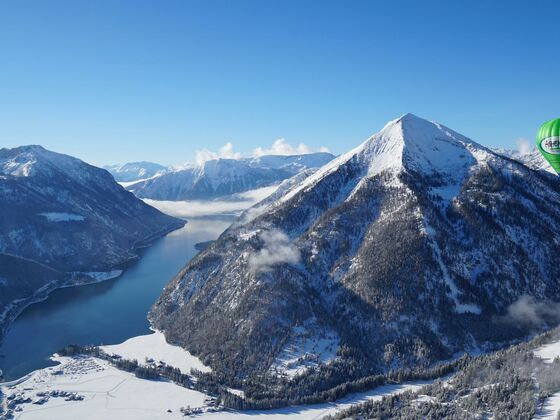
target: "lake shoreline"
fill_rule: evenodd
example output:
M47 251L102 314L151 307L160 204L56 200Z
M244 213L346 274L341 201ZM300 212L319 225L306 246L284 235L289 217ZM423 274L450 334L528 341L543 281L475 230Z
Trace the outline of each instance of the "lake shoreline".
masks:
M69 272L63 273L64 278L61 282L57 281L51 281L38 290L32 295L19 301L13 301L7 305L0 322L0 345L1 347L12 325L26 308L34 304L45 301L50 295L54 291L66 288L85 286L113 280L121 277L130 266L140 260L142 251L151 246L158 240L177 230L181 229L187 224L187 220L183 220L184 223L179 226L165 229L136 242L130 251L136 255L110 268L106 271L95 273L110 273L118 270L118 275L99 279L87 274L92 272L85 272L73 273ZM3 377L0 374L0 383Z
M53 365L49 358L52 354L70 344L87 345L108 345L120 343L130 338L150 333L150 324L147 314L165 286L198 252L194 246L198 243L216 239L231 223L234 217L215 217L211 214L206 217L193 218L181 228L170 232L147 247L137 244L140 258L128 261L119 267L124 273L111 281L93 281L81 282L79 287L73 282L67 284L68 278L57 281L57 288L52 285L40 295L19 303L17 316L10 314L14 319L0 346L0 368L4 374L4 382L23 377L30 372Z

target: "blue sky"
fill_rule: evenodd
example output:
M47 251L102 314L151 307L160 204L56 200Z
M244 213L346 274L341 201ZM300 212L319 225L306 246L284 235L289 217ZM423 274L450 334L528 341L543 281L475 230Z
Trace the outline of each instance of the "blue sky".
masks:
M257 147L267 148L279 137L294 145L304 142L311 150L325 146L337 154L346 151L383 126L385 122L407 112L438 121L488 146L514 147L518 138L532 139L542 121L560 116L559 33L555 17L560 14L559 2L437 1L212 1L157 1L13 0L0 2L0 146L7 147L35 143L98 164L148 159L168 164L190 161L198 149L216 150L230 141L235 151L248 154Z

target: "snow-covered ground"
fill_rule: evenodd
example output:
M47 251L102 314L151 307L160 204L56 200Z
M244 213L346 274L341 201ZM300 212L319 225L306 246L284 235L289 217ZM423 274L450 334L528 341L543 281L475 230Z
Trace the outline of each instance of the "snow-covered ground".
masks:
M123 270L117 269L106 272L76 272L73 274L80 275L85 275L90 277L96 281L96 282L100 282L109 280L120 276L123 272Z
M541 358L547 363L552 363L555 357L560 357L560 340L542 346L534 351L535 355Z
M537 419L548 419L552 420L557 418L557 415L560 411L560 391L547 399L543 407L534 418ZM542 346L534 351L535 355L543 359L545 363L552 363L555 357L560 357L560 340Z
M537 415L533 419L539 419L554 420L558 418L557 415L560 409L560 393L556 393L550 397L546 400L544 405L541 410L539 410Z
M166 172L161 172L154 175L154 176L142 178L131 181L119 181L118 184L120 184L125 189L135 184L138 184L145 181L149 180L154 179L164 174ZM129 190L132 191L134 190Z
M137 183L139 183L147 180L152 178L143 178L145 179L140 179L132 181L126 181L118 182L122 187L126 189L128 187Z
M203 364L200 360L182 348L168 344L163 333L157 331L151 334L139 336L131 338L120 344L114 345L100 346L107 354L116 354L126 359L136 359L139 363L144 364L147 357L153 359L155 362L162 361L169 365L180 369L185 374L190 374L191 367L203 372L208 372L212 370Z
M199 200L177 201L164 201L148 199L142 199L148 204L169 215L185 219L196 217L212 216L219 215L237 215L275 192L279 185L274 185L232 195L229 200Z
M39 215L44 217L50 222L56 222L77 221L81 221L85 220L85 217L80 215L70 213L48 212L46 213L39 213Z
M340 340L337 334L331 331L322 334L310 335L303 327L295 327L293 339L284 347L279 355L272 365L271 370L278 374L292 377L304 373L307 369L320 363L329 363L335 359Z
M2 391L6 394L8 403L12 401L15 409L14 414L16 419L114 419L182 419L181 407L199 408L202 412L197 416L217 420L253 418L280 419L317 419L329 414L333 414L352 405L370 400L379 400L384 396L421 388L425 382L418 382L399 385L387 385L368 392L350 395L336 402L304 406L297 406L265 411L248 411L244 412L228 411L212 412L205 394L164 381L153 381L136 378L133 374L116 369L104 361L89 356L73 358L54 356L60 365L36 371L17 381L1 384ZM119 347L125 351L135 351L136 346L126 342ZM139 338L140 342L147 339Z
M178 386L169 382L137 379L133 374L116 369L104 361L90 357L71 358L63 357L53 357L60 365L35 371L21 380L2 384L2 391L6 394L8 399L15 395L12 400L27 401L15 405L15 419L81 419L172 419L183 418L180 407L203 407L206 396L202 393Z
M350 395L336 402L304 406L296 406L273 410L238 412L227 410L215 412L208 402L210 396L164 381L155 381L136 378L133 374L114 368L105 361L90 356L62 357L56 355L52 357L59 365L38 370L18 380L0 384L0 388L6 396L5 404L12 403L16 419L43 419L47 418L66 419L168 419L183 418L180 408L200 409L198 415L218 420L246 418L289 419L317 419L369 400L379 400L384 396L411 390L417 390L428 382L416 382L400 385L388 385L366 392ZM210 370L202 362L183 349L167 344L162 333L157 331L152 334L132 338L118 345L102 346L104 351L144 363L146 358L165 362L186 372L193 368L204 371ZM236 393L242 395L238 390L231 390Z
M400 385L387 385L379 387L374 390L362 393L352 394L340 400L330 403L317 404L305 406L294 406L271 410L260 410L239 412L235 411L223 411L212 413L205 413L202 417L214 420L249 419L259 418L269 420L279 420L288 418L291 420L297 420L320 419L328 415L333 415L354 405L363 403L369 401L379 401L385 396L398 394L408 390L412 391L416 391L429 382L413 382Z

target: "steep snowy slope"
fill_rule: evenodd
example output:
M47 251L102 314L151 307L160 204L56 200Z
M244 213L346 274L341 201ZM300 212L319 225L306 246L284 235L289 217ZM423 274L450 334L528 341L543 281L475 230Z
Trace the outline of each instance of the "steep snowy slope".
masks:
M0 324L5 325L26 303L64 283L91 281L104 276L100 274L88 275L78 272L107 272L137 257L138 248L174 229L181 227L184 222L166 215L149 206L118 185L107 171L89 165L72 157L48 151L39 146L25 146L12 149L0 149L0 262Z
M310 168L318 168L335 157L328 153L313 153L313 154L289 156L262 156L257 158L243 159L219 159L206 161L201 165L194 165L181 170L170 172L152 179L131 185L127 188L139 197L163 200L213 199L268 186L276 184L298 173Z
M288 348L321 349L325 340L339 352L323 359L319 350L306 359L327 362L326 374L339 378L357 377L394 368L424 366L466 350L475 350L520 336L525 332L505 318L508 306L527 293L539 300L560 298L558 254L560 228L555 222L560 216L560 185L552 175L532 170L515 161L503 157L444 126L408 114L387 124L381 131L350 152L340 156L292 187L277 199L258 205L189 263L166 288L149 315L155 327L164 331L169 341L180 344L214 368L238 377L280 367Z

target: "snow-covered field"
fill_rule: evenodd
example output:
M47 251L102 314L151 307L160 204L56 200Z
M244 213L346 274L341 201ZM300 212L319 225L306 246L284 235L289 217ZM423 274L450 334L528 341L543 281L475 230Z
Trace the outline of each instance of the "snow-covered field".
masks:
M180 408L200 409L196 416L218 420L251 418L282 419L317 419L329 414L333 414L352 405L370 400L379 400L384 396L418 389L427 382L417 382L400 385L387 385L368 392L350 395L336 402L304 406L296 406L273 410L240 412L225 410L214 412L208 395L165 381L155 381L136 378L133 374L116 369L103 360L88 356L74 358L53 356L59 365L38 370L19 380L1 384L1 390L6 396L5 404L12 404L15 419L124 419L173 419L184 418ZM146 357L179 367L183 371L190 371L191 367L208 370L198 359L181 349L166 343L162 333L156 333L132 338L119 345L103 346L103 350L129 358L135 358L142 363Z
M81 221L85 220L84 216L79 215L70 213L65 213L49 212L47 213L39 213L39 215L43 216L50 222L55 222L76 221Z
M294 339L286 345L272 365L271 370L278 374L293 377L304 372L311 367L316 366L320 363L329 363L335 359L340 340L337 334L331 331L311 336L301 326L294 328Z
M548 419L552 420L557 418L557 414L560 410L560 392L553 395L547 399L543 408L535 417L535 419ZM545 363L552 363L555 357L560 357L560 340L545 345L535 350L533 354L543 359Z
M398 394L408 390L412 391L416 391L429 382L413 382L400 385L387 385L379 387L374 390L362 393L352 394L340 400L331 403L327 403L304 406L295 406L272 410L262 410L238 412L228 411L221 411L213 413L205 413L202 417L214 420L248 419L252 419L256 418L270 420L279 420L288 418L294 420L320 419L328 415L332 415L349 408L353 405L363 403L370 400L375 401L379 401L385 396Z
M547 363L552 363L555 357L560 357L560 341L556 341L545 345L535 350L534 353L537 356L543 359Z
M149 178L143 178L132 181L125 181L117 182L124 188L126 188L132 185L151 179L152 179L162 175L160 174L158 174L154 176Z
M180 369L185 374L190 374L191 367L205 373L212 370L203 364L200 360L182 348L168 344L163 333L157 331L151 334L139 336L131 338L120 344L114 345L101 346L102 350L109 354L116 354L126 359L135 359L144 365L146 358L150 358L156 361L162 361L169 365Z
M205 398L205 394L162 381L151 381L139 379L132 374L116 369L104 361L90 357L71 358L63 357L53 357L62 364L36 371L21 380L2 385L2 391L10 398L15 395L12 400L27 401L15 405L15 419L81 419L167 419L182 418L180 407L203 407Z
M557 415L560 409L560 393L556 393L547 399L543 407L533 419L539 419L554 420L558 418Z

